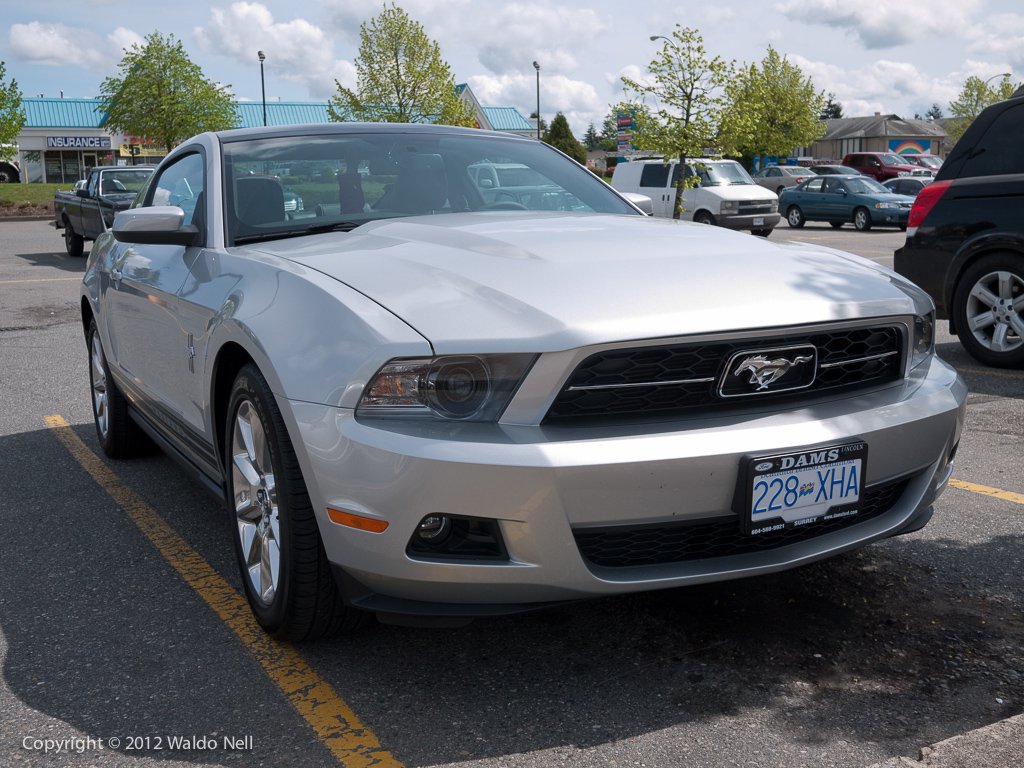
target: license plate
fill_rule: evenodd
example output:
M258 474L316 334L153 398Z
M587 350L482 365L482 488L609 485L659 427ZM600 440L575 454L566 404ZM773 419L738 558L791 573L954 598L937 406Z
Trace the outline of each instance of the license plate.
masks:
M746 473L746 505L743 516L745 531L752 535L761 535L859 514L859 503L866 469L867 445L863 440L817 449L748 458Z
M756 217L754 218L753 219L753 226L763 226L764 224L764 218L762 217Z

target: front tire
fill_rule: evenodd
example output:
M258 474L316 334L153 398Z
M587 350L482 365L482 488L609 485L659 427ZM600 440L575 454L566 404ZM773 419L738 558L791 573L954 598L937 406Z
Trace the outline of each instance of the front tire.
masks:
M856 230L861 231L869 231L872 226L871 216L867 209L861 207L854 210L853 222Z
M991 254L982 258L965 271L956 288L953 304L954 322L961 343L970 355L986 365L1004 368L1024 368L1024 256L1004 252Z
M757 230L752 230L752 234L756 236L767 238L772 234L773 229L759 229Z
M787 221L790 227L795 228L802 228L805 223L804 215L799 206L793 205L787 210Z
M224 446L229 501L235 529L234 544L247 599L259 624L276 639L310 640L357 628L365 614L343 605L320 537L316 517L293 449L276 402L267 383L256 367L250 364L242 367L232 387Z
M94 422L100 447L108 457L118 459L132 458L147 453L150 446L149 440L129 414L127 401L110 375L96 321L91 320L87 334L87 343L90 361L90 385Z
M710 225L715 225L715 218L708 211L700 211L695 214L693 221L696 223Z

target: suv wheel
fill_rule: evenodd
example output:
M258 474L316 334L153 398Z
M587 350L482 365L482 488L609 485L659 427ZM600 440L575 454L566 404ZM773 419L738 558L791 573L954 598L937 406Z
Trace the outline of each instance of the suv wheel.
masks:
M982 258L965 271L957 286L953 304L954 322L961 342L970 355L982 363L997 367L1024 368L1024 256L1008 253L995 253Z

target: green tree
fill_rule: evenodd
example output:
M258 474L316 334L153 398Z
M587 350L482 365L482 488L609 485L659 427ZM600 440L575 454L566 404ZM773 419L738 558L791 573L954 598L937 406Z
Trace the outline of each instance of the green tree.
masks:
M708 148L717 147L721 153L732 154L736 148L722 143L722 138L743 133L739 127L726 125L725 120L737 117L728 110L732 101L731 87L736 79L736 63L707 55L700 32L677 24L670 40L666 40L659 53L647 67L653 79L642 83L623 76L624 88L629 99L644 102L650 98L655 104L635 115L636 131L633 143L640 149L657 151L667 158L676 157L683 168L688 157L700 156ZM680 172L677 182L673 218L681 217L684 198L683 190L697 181L692 177Z
M753 64L740 71L733 91L734 100L730 107L729 119L725 120L725 130L737 132L728 142L744 155L763 155L788 156L794 149L807 146L824 133L825 127L820 118L825 102L824 94L816 91L810 78L804 76L802 71L770 46L759 66Z
M441 57L439 45L427 36L422 25L410 18L404 10L392 3L391 7L385 7L379 15L361 25L359 53L354 62L357 74L357 88L354 92L335 81L338 93L329 100L328 111L331 121L355 120L371 122L426 123L471 126L476 124L468 108L456 91L454 77L449 66Z
M238 119L229 86L223 86L205 78L200 67L190 60L182 43L171 34L165 37L156 31L145 38L145 45L133 44L126 52L119 65L120 76L106 78L100 86L101 104L99 108L107 113L106 126L123 133L154 140L169 150L182 141L198 133L236 127Z
M830 92L827 96L819 116L819 120L840 119L844 116L842 106L839 102L835 100L835 94Z
M6 74L6 66L4 61L0 61L0 160L10 160L13 156L15 150L17 138L23 128L26 117L22 104L22 94L13 76L7 83Z
M589 125L584 137L583 143L588 151L592 151L597 150L600 146L601 142L601 138L597 132L595 125L592 121Z
M941 108L938 103L933 103L930 109L924 114L927 119L937 120L943 118L943 112Z
M571 132L567 119L562 112L558 112L552 121L549 128L542 137L543 141L561 151L578 162L582 165L586 165L586 150Z
M1001 79L997 87L991 87L986 81L974 76L968 77L957 99L950 104L951 118L945 127L950 141L954 144L958 141L972 121L987 107L994 103L1011 97L1014 91L1014 85L1008 74Z

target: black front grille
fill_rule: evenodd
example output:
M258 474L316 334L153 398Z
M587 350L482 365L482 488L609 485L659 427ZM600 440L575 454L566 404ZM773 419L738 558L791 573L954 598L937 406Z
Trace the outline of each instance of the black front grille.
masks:
M771 201L740 201L738 208L739 215L749 215L765 213L772 213L778 211L778 206L777 202Z
M609 350L589 356L579 365L553 403L544 420L548 423L566 423L578 420L629 420L680 415L699 409L711 412L766 402L774 403L805 400L826 393L833 394L859 390L897 381L901 377L903 334L894 326L831 331L766 338L707 342ZM726 366L734 354L751 350L782 348L812 344L817 350L817 370L815 380L810 387L796 391L759 393L723 399L717 391Z
M857 515L785 530L776 533L753 536L743 533L737 516L687 523L657 524L629 527L589 528L574 531L576 542L583 557L593 565L613 568L685 562L730 556L775 549L831 533L882 515L894 506L905 490L908 480L904 479L866 488Z

